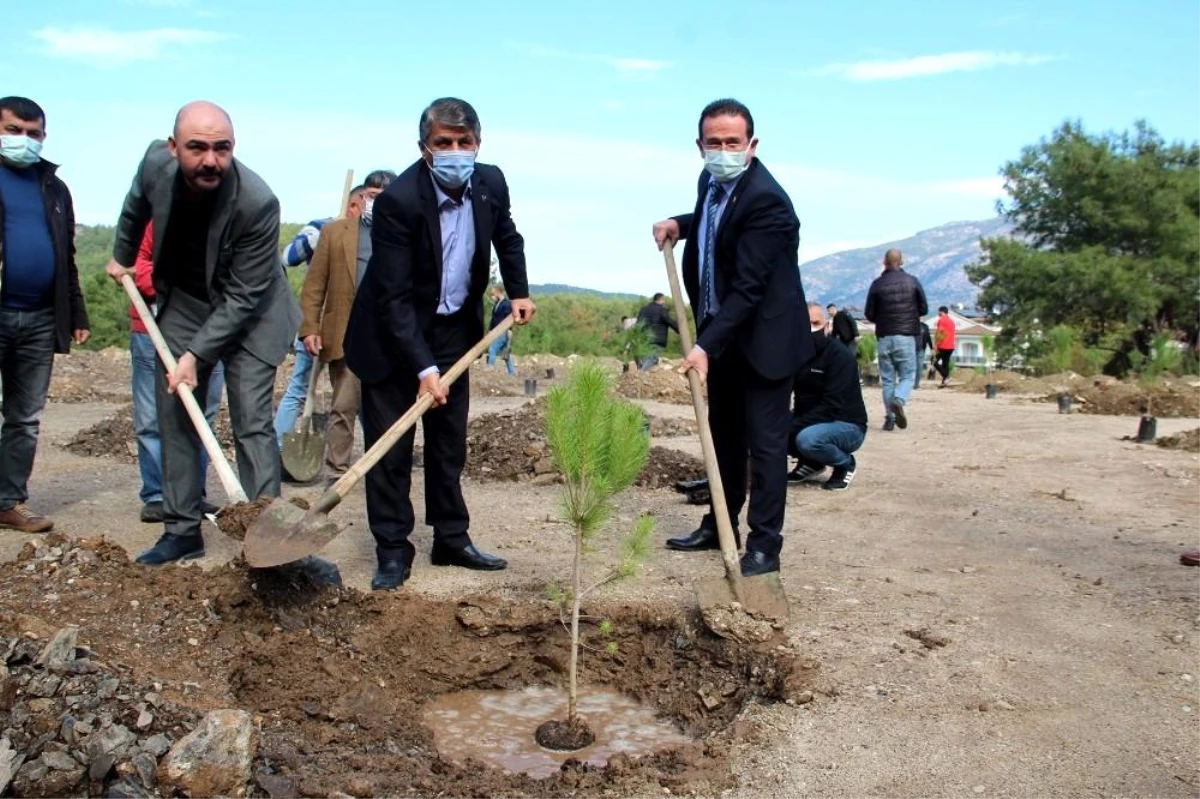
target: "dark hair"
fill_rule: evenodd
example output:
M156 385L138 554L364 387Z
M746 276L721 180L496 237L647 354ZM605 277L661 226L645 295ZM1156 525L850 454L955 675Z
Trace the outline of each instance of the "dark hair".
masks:
M706 119L726 115L740 116L746 121L747 139L754 139L754 125L753 118L748 108L740 102L731 98L723 98L709 103L701 113L698 125L698 138L703 140L703 124Z
M652 301L656 302L659 300L664 298L665 296L664 294L660 292L661 293L655 293L653 296Z
M949 313L949 310L947 306L941 306L937 309L939 313Z
M18 96L7 96L0 99L0 112L7 110L20 119L27 122L40 121L45 125L45 114L43 110L37 103L30 99Z
M419 136L422 143L426 142L435 123L453 127L469 128L477 140L481 138L481 128L479 118L473 107L465 101L457 98L445 97L433 101L422 113L419 124Z
M362 189L384 189L396 178L396 174L389 170L375 170L368 174L363 183Z
M833 303L829 303L826 307L826 309L832 308L836 308L836 305Z

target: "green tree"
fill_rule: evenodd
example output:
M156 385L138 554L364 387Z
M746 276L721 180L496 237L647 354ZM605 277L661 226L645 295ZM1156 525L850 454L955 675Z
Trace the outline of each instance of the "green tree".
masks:
M1017 238L984 239L982 261L967 267L967 276L982 289L977 303L1005 326L1005 337L1012 338L1034 329L1068 324L1079 331L1086 347L1114 341L1117 352L1148 351L1153 331L1184 331L1194 344L1200 331L1200 224L1200 144L1167 143L1143 121L1130 132L1089 135L1078 122L1069 122L1002 168L1008 200L998 203L998 211L1014 224ZM1130 360L1112 362L1115 370L1127 368Z
M546 433L555 467L565 480L560 512L573 531L573 557L570 588L554 587L552 595L559 600L564 626L568 607L571 643L568 716L566 722L549 722L538 729L538 741L554 748L580 749L595 739L577 714L577 679L578 655L581 644L580 615L582 600L604 584L633 575L647 554L654 527L652 518L644 515L637 520L632 531L620 540L618 562L604 570L601 576L585 584L584 555L592 550L597 533L602 530L615 511L614 496L631 485L644 466L649 450L649 438L642 409L616 396L611 375L593 361L585 361L573 369L567 382L551 391L546 406Z

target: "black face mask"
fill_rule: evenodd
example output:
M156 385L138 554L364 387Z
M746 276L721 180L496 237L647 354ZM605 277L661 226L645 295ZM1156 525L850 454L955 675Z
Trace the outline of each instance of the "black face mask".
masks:
M819 349L823 348L827 341L827 335L824 329L815 331L811 331L813 341L817 348Z

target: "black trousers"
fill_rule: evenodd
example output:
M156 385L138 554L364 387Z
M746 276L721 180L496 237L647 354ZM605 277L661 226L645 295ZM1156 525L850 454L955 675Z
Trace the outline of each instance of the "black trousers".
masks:
M782 530L787 491L787 464L788 440L791 421L790 403L793 381L791 377L772 381L761 377L750 365L735 345L717 358L711 358L708 379L709 420L720 473L733 529L738 530L738 518L747 498L747 471L750 476L747 549L777 556L782 547ZM711 507L702 524L711 529L716 529L714 512Z
M948 380L951 370L951 358L953 354L953 350L946 350L938 349L934 366L936 370L941 376L943 381Z
M421 419L424 432L424 452L426 524L432 526L436 540L456 550L469 545L469 515L459 481L466 459L466 438L469 403L469 373L464 373L450 388L447 404L427 411ZM410 495L415 427L409 430L366 476L366 494L368 519L380 562L386 559L402 559L411 565L416 550L409 541L416 520ZM366 445L369 449L417 399L419 378L402 367L379 383L362 383L362 420ZM427 343L443 375L473 344L473 319L461 311L450 316L438 317L426 333Z

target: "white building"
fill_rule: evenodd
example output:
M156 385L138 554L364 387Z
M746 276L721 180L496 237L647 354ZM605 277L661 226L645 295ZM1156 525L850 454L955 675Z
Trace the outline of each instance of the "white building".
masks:
M956 329L954 363L957 367L969 368L989 366L995 367L994 352L991 363L986 362L983 338L994 338L999 334L1000 329L966 317L951 310L948 314L954 322ZM932 336L936 333L938 315L935 311L921 320L928 325ZM874 325L866 320L857 320L861 335L875 334ZM928 352L926 357L933 357Z

